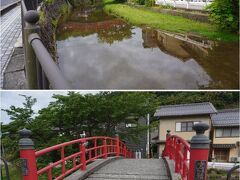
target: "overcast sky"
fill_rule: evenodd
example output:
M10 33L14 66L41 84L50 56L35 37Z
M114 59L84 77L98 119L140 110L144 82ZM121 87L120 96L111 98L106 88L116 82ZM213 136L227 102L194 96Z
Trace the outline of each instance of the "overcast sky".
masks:
M20 107L24 106L22 104L24 101L24 97L18 95L21 94L29 96L33 96L32 97L37 99L37 101L33 108L36 114L40 109L41 109L48 106L49 102L53 101L55 99L51 98L53 94L58 94L65 95L69 92L67 91L1 91L1 109L7 109L12 105L19 107ZM1 112L1 122L3 122L5 124L9 123L10 121L9 117L6 112L2 111ZM95 94L99 92L100 91L76 91L82 94L92 93Z

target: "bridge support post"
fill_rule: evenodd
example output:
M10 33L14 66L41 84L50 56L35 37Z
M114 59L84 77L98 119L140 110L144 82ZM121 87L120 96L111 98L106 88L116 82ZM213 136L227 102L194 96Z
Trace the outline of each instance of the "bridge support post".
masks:
M24 128L25 129L20 130L19 133L20 134L19 147L20 152L21 166L23 178L23 180L36 180L38 179L37 172L36 159L35 154L35 150L33 141L29 138L31 135L32 134L31 131Z
M104 154L103 158L106 159L107 159L107 142L105 137L103 140L103 154Z
M208 158L210 141L208 137L204 135L204 132L209 129L209 125L208 125L204 123L198 123L193 126L193 128L196 132L196 135L192 137L190 144L190 159L189 170L188 179L190 180L195 179L199 179L206 180L207 178L207 172Z
M120 156L120 146L119 145L120 143L118 134L116 134L116 156Z
M175 172L178 173L180 172L181 168L181 159L180 154L182 150L182 146L181 142L177 140L176 142L176 146L175 159L175 163L176 161L175 166Z
M83 141L80 145L80 149L81 155L80 161L82 165L81 166L81 170L85 171L86 169L86 153L85 142L86 142L84 139Z
M127 148L125 144L124 145L124 157L127 158Z
M37 12L38 11L30 10L29 12L28 10L24 16L24 20L27 22L26 25L23 30L23 38L25 61L26 75L28 87L30 89L38 89L38 83L37 72L39 71L37 68L36 56L32 47L28 40L29 35L33 33L39 33L40 29L38 25L35 24L39 21L39 16Z

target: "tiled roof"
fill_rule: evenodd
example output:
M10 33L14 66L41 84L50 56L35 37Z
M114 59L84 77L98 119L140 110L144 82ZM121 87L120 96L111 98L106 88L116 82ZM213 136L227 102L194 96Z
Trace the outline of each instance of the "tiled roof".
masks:
M160 106L160 108L155 112L154 116L159 117L179 116L188 115L194 115L209 114L216 113L217 111L214 107L210 102L205 102L203 103L183 104L175 105L170 105Z
M212 114L211 117L212 121L212 125L215 127L230 126L239 126L239 122L240 122L239 118L240 118L239 114L239 110L238 108L236 109L231 109L219 110L217 114Z

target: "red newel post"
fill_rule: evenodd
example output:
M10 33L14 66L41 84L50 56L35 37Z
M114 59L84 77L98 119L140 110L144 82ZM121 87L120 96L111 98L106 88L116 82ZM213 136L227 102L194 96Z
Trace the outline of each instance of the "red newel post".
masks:
M169 156L170 141L170 139L167 139L171 136L170 131L171 130L167 130L166 138L165 147L162 154L163 158L165 156Z
M21 166L23 178L23 180L36 180L38 179L37 170L36 159L35 154L35 150L33 141L29 138L31 135L32 134L31 131L24 128L25 129L20 130L19 133L21 138L19 141L19 148L20 152Z
M191 144L190 149L190 160L189 169L188 180L192 180L197 179L207 180L207 172L208 158L210 141L208 137L204 135L204 133L209 127L210 126L204 123L198 123L193 126L193 128L196 132L196 135L192 137L190 144Z
M119 144L120 140L119 142L119 137L120 136L116 135L116 156L119 156L120 154L120 148Z
M107 142L105 137L103 140L103 155L104 153L103 158L106 159L107 157Z
M81 155L80 161L82 165L81 168L81 170L85 171L86 169L86 151L85 144L86 140L82 140L84 141L80 144L80 151L82 152Z

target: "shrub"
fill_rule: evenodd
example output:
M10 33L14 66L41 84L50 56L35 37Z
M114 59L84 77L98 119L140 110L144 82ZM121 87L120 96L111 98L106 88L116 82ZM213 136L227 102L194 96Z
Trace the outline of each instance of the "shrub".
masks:
M145 0L144 4L146 5L144 6L151 7L149 6L154 6L155 4L155 0Z
M145 0L136 0L136 3L140 5L144 5L145 4Z
M54 0L44 0L44 2L48 5L52 5L54 2Z
M210 4L207 8L207 10L209 10L210 17L210 21L211 21L218 26L221 30L225 30L234 32L238 31L239 21L239 0L214 0L211 5Z
M174 7L169 4L165 4L167 5L161 5L159 6L163 9L174 9Z

